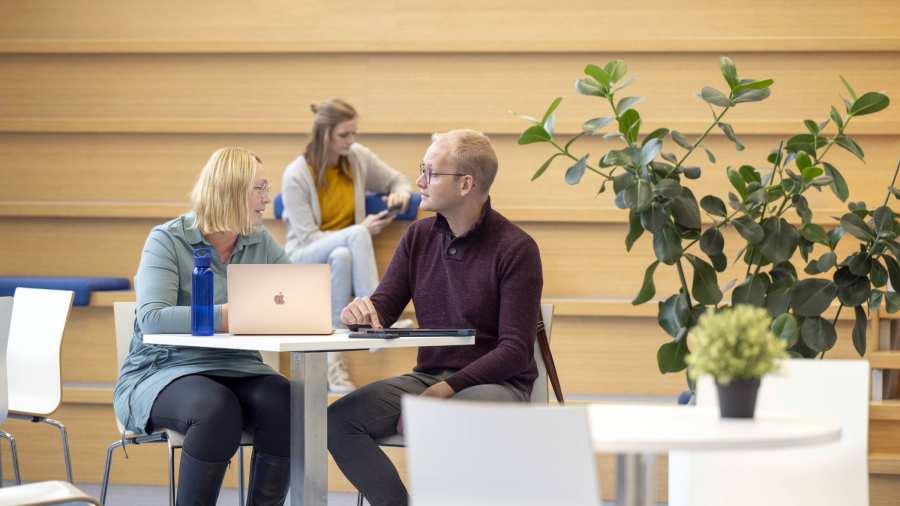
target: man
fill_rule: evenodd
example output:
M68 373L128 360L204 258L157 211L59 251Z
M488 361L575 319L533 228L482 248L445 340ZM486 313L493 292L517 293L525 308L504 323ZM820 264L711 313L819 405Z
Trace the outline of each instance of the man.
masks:
M341 320L349 326L370 325L377 329L395 322L412 298L420 328L476 328L476 340L473 346L419 348L416 366L411 374L379 381L348 394L333 404L328 411L328 446L338 466L373 506L406 505L409 498L397 472L374 440L402 432L401 397L406 394L445 398L499 401L528 401L537 372L533 354L542 286L542 271L538 246L532 238L490 207L489 191L499 165L491 143L486 135L472 130L457 130L435 135L425 155L417 185L422 195L421 207L438 215L415 222L403 237L381 283L371 297L356 299L342 311Z

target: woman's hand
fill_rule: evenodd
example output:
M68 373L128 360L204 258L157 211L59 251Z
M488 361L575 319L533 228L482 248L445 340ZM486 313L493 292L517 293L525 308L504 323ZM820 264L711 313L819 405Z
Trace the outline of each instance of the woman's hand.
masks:
M382 211L381 213L375 214L367 215L361 224L366 227L370 234L370 235L374 236L380 233L387 225L393 221L395 216L386 211Z
M404 191L393 193L383 198L387 205L389 209L394 206L399 205L400 207L399 213L403 213L408 209L411 196L410 192Z

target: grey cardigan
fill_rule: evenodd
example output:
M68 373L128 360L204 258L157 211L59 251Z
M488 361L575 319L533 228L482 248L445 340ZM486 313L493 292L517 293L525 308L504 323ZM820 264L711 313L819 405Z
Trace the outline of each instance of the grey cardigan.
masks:
M282 195L284 207L282 218L287 225L287 235L285 249L291 257L304 247L330 233L321 231L319 227L322 221L317 189L304 156L300 156L288 165L283 173ZM412 188L406 177L388 165L362 144L356 143L351 146L348 157L351 165L354 189L355 223L361 223L365 217L365 191L371 191L386 193L411 192Z

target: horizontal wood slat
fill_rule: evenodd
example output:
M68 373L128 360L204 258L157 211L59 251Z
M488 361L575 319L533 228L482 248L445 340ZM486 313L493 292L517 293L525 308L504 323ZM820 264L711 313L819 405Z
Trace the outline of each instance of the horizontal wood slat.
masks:
M791 21L810 14L807 4L786 4L770 0L741 5L706 0L676 5L662 0L652 0L633 5L618 5L613 12L606 4L584 1L550 5L536 0L514 3L492 0L459 8L425 2L351 2L336 8L328 3L272 1L249 4L237 1L215 2L208 0L185 3L169 0L148 5L137 0L130 0L102 6L88 0L64 2L6 0L0 6L0 52L236 52L512 52L554 52L771 51L879 51L900 49L894 24L900 13L893 2L870 0L859 2L852 10L852 22L848 22L846 4L829 0L815 4L815 23L798 24Z
M587 62L603 64L621 54L529 54L436 55L414 54L260 55L0 55L0 87L4 88L0 132L254 133L300 134L308 131L311 115L309 103L330 96L342 96L360 109L368 132L422 134L465 126L491 133L517 134L525 125L508 111L540 115L555 96L565 97L556 129L567 134L580 131L582 121L609 112L599 100L577 95L572 86ZM830 105L839 105L843 89L836 68L860 90L880 90L893 97L900 96L900 67L894 64L896 53L833 53L816 57L792 52L776 59L765 53L747 53L735 59L742 76L775 79L772 98L760 103L742 104L723 118L744 134L784 134L799 130L802 118L824 119ZM638 78L626 94L648 97L639 107L645 132L663 125L696 135L709 125L709 109L694 96L705 85L723 86L715 54L668 53L663 55L637 54L627 56L631 73ZM900 109L890 108L874 116L854 120L853 134L900 134Z

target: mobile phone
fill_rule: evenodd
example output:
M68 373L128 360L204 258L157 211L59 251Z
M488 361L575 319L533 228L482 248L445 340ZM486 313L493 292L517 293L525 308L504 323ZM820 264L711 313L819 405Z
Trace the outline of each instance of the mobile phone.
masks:
M386 210L387 216L392 217L396 217L400 212L402 208L402 204L398 203L388 207Z

